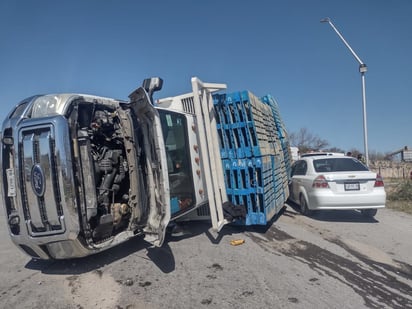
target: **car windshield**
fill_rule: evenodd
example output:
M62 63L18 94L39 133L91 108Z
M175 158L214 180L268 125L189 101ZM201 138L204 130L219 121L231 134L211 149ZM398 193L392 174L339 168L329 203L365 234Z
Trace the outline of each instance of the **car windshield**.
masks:
M335 172L358 171L368 171L368 168L359 161L354 158L326 158L324 159L317 159L313 161L314 168L316 172L322 173L327 172Z

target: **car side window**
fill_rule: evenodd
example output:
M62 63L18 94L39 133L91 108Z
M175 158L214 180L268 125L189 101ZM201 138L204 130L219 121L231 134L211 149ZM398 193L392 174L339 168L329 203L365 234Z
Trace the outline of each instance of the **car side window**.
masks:
M292 175L290 176L299 175L305 175L307 170L307 165L306 161L302 160L298 161L294 164L294 167L292 171Z

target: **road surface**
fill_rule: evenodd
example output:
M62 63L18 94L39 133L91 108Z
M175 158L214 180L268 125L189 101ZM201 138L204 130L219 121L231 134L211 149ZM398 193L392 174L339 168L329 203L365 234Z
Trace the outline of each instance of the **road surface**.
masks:
M172 308L379 308L412 308L412 216L387 209L380 210L374 219L365 219L356 211L325 211L310 218L300 215L293 207L287 206L286 211L266 228L251 228L225 227L218 239L210 230L207 222L193 222L183 225L181 231L167 237L167 241L162 248L151 248L140 237L99 254L82 259L58 261L40 261L32 260L14 246L8 238L3 209L0 210L0 251L0 302L2 308ZM246 240L242 245L232 246L229 242L236 239Z

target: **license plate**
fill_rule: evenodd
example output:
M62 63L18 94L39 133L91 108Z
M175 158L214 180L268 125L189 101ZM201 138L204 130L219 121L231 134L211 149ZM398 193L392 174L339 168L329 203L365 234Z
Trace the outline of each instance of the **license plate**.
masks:
M360 190L360 186L358 182L353 182L355 183L344 183L345 192L346 191L351 191Z
M8 169L6 170L8 189L8 197L15 197L16 195L15 178L14 169Z

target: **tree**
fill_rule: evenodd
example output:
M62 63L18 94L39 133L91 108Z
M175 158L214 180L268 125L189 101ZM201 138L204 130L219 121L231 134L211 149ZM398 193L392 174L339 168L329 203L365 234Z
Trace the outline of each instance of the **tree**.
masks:
M317 136L312 133L306 128L302 128L297 132L290 132L289 137L290 145L293 146L298 147L300 153L302 154L313 151L321 151L339 153L344 153L351 152L352 156L357 158L359 155L364 157L364 153L358 149L354 147L346 151L341 149L337 147L329 147L329 142ZM373 151L369 151L369 158L371 161L384 160L393 160L393 158L389 152L385 153L375 151L371 150Z
M289 136L291 146L292 145L298 147L300 153L305 153L311 151L317 151L321 150L329 145L329 142L325 140L320 138L316 135L312 134L307 128L302 128L297 132L292 132Z
M330 147L332 148L328 148L323 151L329 152L336 153L344 153L346 152L342 149L337 147Z
M373 150L369 152L369 159L372 161L384 160L388 159L388 158L390 154L389 152L384 153L375 151L374 152Z

